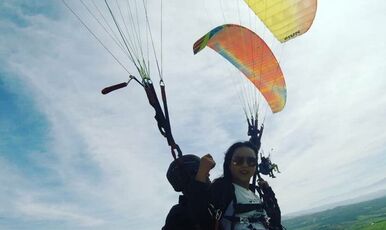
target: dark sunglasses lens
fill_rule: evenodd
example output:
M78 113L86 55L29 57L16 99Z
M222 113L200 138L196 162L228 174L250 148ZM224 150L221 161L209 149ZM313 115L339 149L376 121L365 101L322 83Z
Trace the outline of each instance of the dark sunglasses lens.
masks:
M233 165L239 166L243 165L246 160L247 165L251 167L256 166L257 163L256 158L252 157L235 157L232 161Z
M252 157L247 157L247 165L251 167L254 166L256 166L257 163L256 158Z
M233 165L237 165L238 166L242 165L244 162L244 158L240 157L235 157L232 161Z

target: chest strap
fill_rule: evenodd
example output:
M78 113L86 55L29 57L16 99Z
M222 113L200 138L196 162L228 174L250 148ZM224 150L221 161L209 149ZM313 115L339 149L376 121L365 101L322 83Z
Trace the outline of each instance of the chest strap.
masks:
M250 223L260 223L264 225L265 225L266 220L264 216L262 215L261 215L257 217L240 217L224 216L222 217L232 222L233 223L249 224Z
M234 206L234 210L235 214L238 214L253 211L263 212L263 208L262 204L237 204Z

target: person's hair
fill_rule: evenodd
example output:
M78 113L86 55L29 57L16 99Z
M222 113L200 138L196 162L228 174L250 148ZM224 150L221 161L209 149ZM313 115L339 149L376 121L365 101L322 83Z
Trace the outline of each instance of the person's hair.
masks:
M234 154L235 150L241 147L245 147L250 148L255 152L255 156L258 157L257 152L256 146L254 146L251 142L247 141L243 142L237 142L233 144L229 147L225 153L224 161L223 166L223 178L229 181L232 181L232 175L229 167L231 163L232 158Z

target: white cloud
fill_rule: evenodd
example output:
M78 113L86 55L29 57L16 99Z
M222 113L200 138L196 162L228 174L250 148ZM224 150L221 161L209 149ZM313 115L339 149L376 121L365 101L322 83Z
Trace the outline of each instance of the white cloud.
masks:
M129 226L139 226L143 229L160 228L168 210L177 198L164 176L171 158L166 142L159 134L144 92L137 84L132 83L125 89L103 97L99 92L103 87L126 80L127 75L70 15L55 22L41 16L29 16L30 27L13 29L17 32L5 43L14 50L7 60L8 68L18 75L25 85L31 89L34 100L50 122L49 158L40 160L61 183L59 195L68 194L66 206L50 187L41 188L22 179L13 181L5 180L11 190L34 190L25 207L19 204L26 200L16 196L16 202L6 202L10 211L34 218L63 219L82 226L114 226L116 230ZM384 21L384 4L357 5L350 0L349 7L320 1L317 17L311 30L305 35L278 48L288 90L287 105L283 112L267 117L263 146L265 150L276 148L271 158L278 163L282 172L277 179L268 181L273 185L285 213L321 205L336 194L343 194L356 188L356 178L366 178L370 181L377 181L385 171L384 165L373 172L370 164L357 171L359 163L369 158L380 161L384 159L385 133L386 98L383 93L386 84L384 63L385 53L379 22ZM204 8L199 2L174 1L165 4L164 66L174 138L186 152L199 154L213 153L218 164L212 176L220 175L224 151L234 141L246 139L246 125L228 76L233 68L210 50L192 56L192 43L215 26L224 23L218 1L205 2ZM237 13L230 17L232 9L225 5L224 9L231 22L236 23ZM242 22L247 25L252 14L248 10ZM6 175L17 174L17 169L6 171ZM6 200L8 193L2 191L1 200ZM363 11L366 17L356 16ZM265 31L265 37L270 38L270 34ZM248 9L242 6L240 11Z
M75 224L81 227L91 227L101 225L103 222L103 220L96 219L85 215L80 215L73 212L73 207L68 207L68 205L49 205L40 203L28 202L24 201L21 203L17 204L17 207L20 212L30 218L37 220L41 220L48 221L46 220L63 221L61 220L75 222Z

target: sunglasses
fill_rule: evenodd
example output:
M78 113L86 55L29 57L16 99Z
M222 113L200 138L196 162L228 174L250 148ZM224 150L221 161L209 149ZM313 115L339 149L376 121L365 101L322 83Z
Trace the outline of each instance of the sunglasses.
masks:
M246 162L249 167L253 167L257 165L257 159L254 157L245 157L237 156L232 159L232 164L235 166L241 166Z

